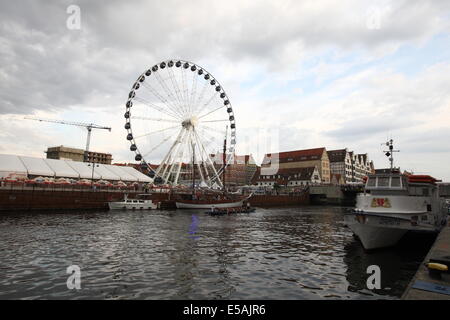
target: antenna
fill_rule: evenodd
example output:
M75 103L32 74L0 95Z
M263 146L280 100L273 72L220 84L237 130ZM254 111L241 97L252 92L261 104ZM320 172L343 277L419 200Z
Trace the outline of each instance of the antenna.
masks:
M394 167L393 164L394 159L393 157L393 153L396 152L400 152L400 150L394 150L393 143L393 139L391 139L384 144L389 147L389 150L387 151L383 151L388 158L389 156L390 166L391 172L392 172Z
M225 183L226 175L225 173L226 169L226 155L227 141L227 137L228 125L226 125L224 141L223 150L223 182L223 190L226 191Z

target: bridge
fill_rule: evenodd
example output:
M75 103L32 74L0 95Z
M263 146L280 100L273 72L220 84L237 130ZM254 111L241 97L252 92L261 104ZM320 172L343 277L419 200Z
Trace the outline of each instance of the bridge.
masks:
M310 199L311 203L320 204L332 204L349 206L353 206L356 202L356 194L364 191L364 184L347 184L345 185L313 185L309 187Z

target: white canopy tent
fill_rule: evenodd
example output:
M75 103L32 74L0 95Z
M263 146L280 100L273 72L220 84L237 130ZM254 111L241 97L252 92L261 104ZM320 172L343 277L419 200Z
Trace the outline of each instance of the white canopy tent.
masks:
M153 180L149 177L137 170L132 167L124 166L119 167L127 173L135 177L136 177L137 181L142 182L152 182Z
M101 177L101 179L113 181L116 181L121 180L119 176L107 168L111 165L107 165L99 164L99 166L96 165L95 170L95 172L99 174Z
M59 177L74 178L78 179L80 174L76 171L65 162L67 161L52 159L43 159L48 166L53 169L55 173L55 177Z
M125 181L138 181L137 177L133 176L135 175L130 174L125 170L122 169L126 167L110 165L106 167L115 174L120 177L120 180ZM132 168L130 168L134 170L136 169Z
M23 163L18 156L14 155L2 154L0 154L0 178L5 178L12 175L22 175L26 176L28 172L27 173L27 169Z
M53 177L55 176L55 171L47 165L47 163L41 158L36 158L25 156L20 156L19 158L27 169L28 175L40 176Z
M4 154L0 154L0 178L4 178L8 177L21 175L25 177L32 178L29 176L38 176L62 178L91 179L94 172L93 178L96 180L102 179L112 181L117 181L121 180L127 182L152 182L152 179L132 167L100 164L95 164L94 170L92 170L92 164L89 163L66 160L47 159Z
M97 173L95 171L97 167L94 168L94 173L92 169L92 163L91 166L88 166L88 163L75 161L62 160L64 161L73 169L79 173L80 180L81 179L92 179L92 178L96 180L101 179L101 176Z

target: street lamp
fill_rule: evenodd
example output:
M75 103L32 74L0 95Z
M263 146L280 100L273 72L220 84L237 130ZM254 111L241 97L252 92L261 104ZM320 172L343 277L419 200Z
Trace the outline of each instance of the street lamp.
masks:
M91 166L92 164L92 169L91 184L91 189L94 189L93 183L94 173L95 166L99 167L99 164L96 165L94 162L94 159L93 162L88 164L88 166Z

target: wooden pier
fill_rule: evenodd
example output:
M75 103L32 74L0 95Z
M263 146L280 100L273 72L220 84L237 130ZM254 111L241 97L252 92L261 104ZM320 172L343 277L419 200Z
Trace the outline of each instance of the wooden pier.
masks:
M447 225L441 231L431 249L408 286L402 297L403 300L450 300L450 272L444 272L441 273L440 279L430 276L429 270L426 265L431 260L436 260L445 259L450 261L450 220Z

